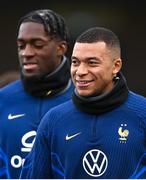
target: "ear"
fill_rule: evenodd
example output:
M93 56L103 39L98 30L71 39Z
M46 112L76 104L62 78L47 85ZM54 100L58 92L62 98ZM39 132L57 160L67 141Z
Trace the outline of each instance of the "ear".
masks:
M121 70L122 66L122 61L119 57L118 59L115 59L114 62L113 73L113 77L115 77L117 73Z
M62 56L63 55L67 52L67 42L65 41L60 41L59 43L58 41L57 52L58 56Z

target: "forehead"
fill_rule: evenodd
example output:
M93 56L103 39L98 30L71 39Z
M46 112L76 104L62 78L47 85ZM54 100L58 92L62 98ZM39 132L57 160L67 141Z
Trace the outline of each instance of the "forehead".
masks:
M44 31L44 26L42 24L33 22L25 22L21 24L19 28L18 34L18 38L24 38L22 37L29 38L35 37L33 38L40 36L47 36L45 30Z
M76 42L74 46L72 56L78 57L82 57L82 58L86 57L99 56L108 52L107 46L106 46L105 42L101 42L87 43L82 43Z

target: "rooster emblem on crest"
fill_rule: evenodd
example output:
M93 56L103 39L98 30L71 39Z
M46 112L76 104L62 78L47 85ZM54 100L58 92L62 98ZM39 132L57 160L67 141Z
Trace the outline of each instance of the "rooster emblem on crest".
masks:
M120 128L119 126L118 133L120 137L119 139L123 141L126 141L129 134L129 131L127 129L123 130L121 126Z

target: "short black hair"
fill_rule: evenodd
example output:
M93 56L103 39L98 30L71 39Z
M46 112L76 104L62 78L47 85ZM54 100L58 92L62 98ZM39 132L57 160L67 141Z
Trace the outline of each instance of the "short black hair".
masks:
M106 43L107 47L115 49L118 53L120 56L121 52L120 43L119 39L115 33L108 29L103 27L93 27L83 32L82 34L77 37L76 42L83 43L87 43L102 42L102 41Z
M70 33L65 21L65 19L59 14L58 14L52 10L48 9L39 9L41 10L36 10L32 11L29 13L20 18L19 22L18 23L18 29L17 33L18 33L20 25L25 22L36 22L44 25L44 29L46 32L50 37L66 41L69 45L70 41Z

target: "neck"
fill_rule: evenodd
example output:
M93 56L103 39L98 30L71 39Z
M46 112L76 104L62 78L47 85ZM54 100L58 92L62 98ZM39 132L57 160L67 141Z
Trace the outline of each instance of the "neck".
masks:
M103 94L95 96L89 97L84 97L80 96L76 90L76 88L73 94L73 101L76 107L80 110L87 113L94 114L101 114L112 110L116 108L122 104L123 103L124 103L128 96L128 89L125 78L124 77L121 73L119 73L118 78L114 80L115 82L112 90Z

